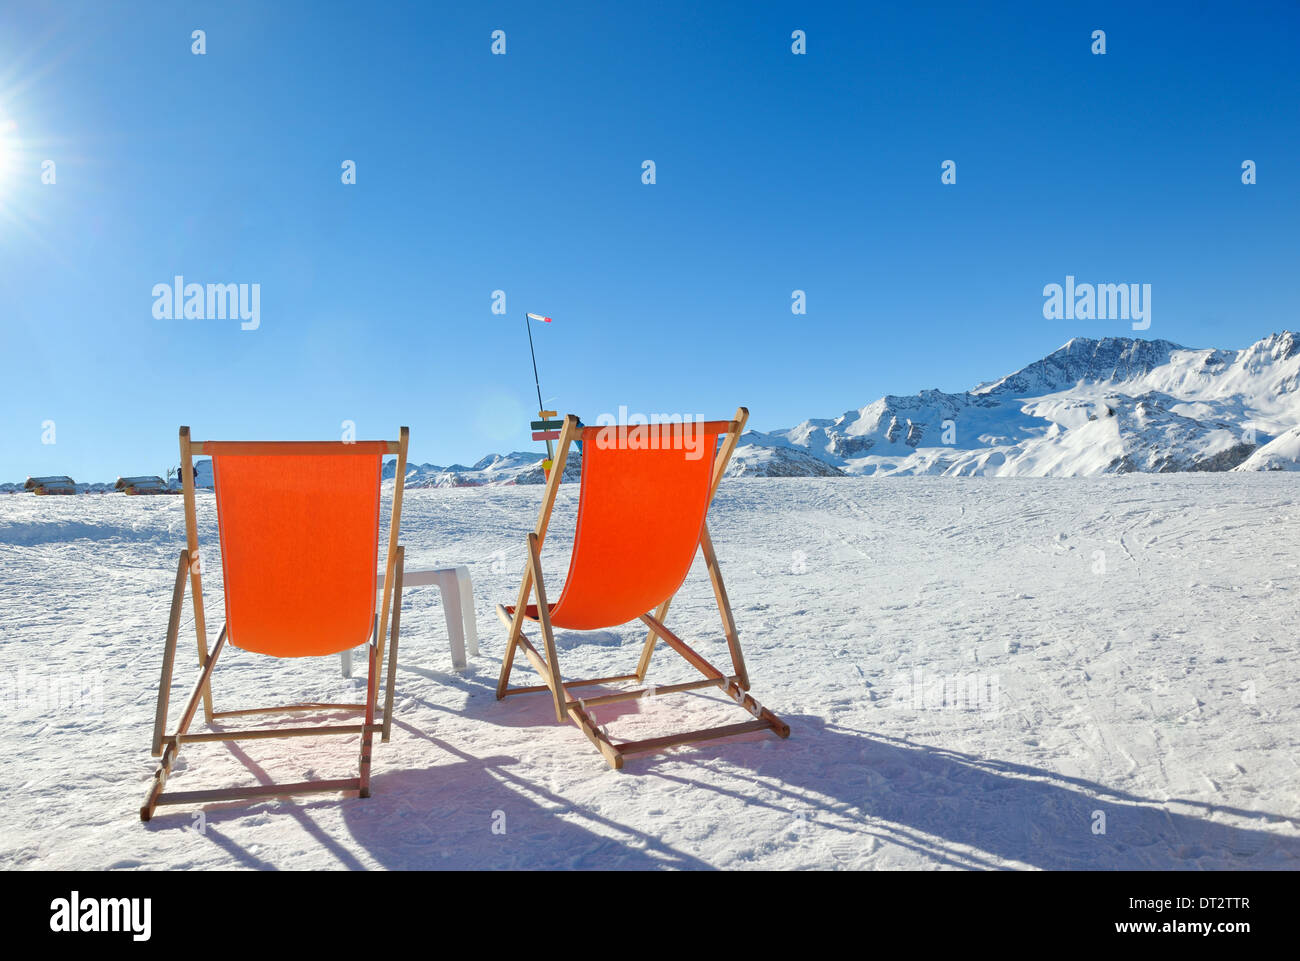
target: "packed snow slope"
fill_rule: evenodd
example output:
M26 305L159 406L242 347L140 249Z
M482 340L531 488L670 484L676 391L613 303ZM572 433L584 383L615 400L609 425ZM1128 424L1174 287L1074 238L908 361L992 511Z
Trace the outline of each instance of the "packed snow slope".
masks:
M710 521L756 694L792 726L789 741L758 733L631 759L623 772L611 772L576 727L558 724L545 696L493 697L503 638L492 605L513 598L542 490L525 486L414 490L406 496L402 538L412 570L456 561L470 565L482 650L466 674L453 673L437 590L413 587L405 596L393 740L374 747L373 797L333 795L164 809L146 826L137 818L153 769L149 743L170 589L184 530L180 497L0 497L0 634L6 803L0 806L0 868L586 868L1031 868L1300 868L1296 610L1300 587L1300 476L1288 473L1146 475L1087 479L853 478L736 479L722 484ZM187 745L169 787L186 790L355 774L355 737ZM213 685L219 710L298 700L359 700L363 678L343 679L337 658L281 661L228 648ZM616 740L744 719L735 705L698 691L600 711ZM636 661L646 631L628 626L589 635L559 632L561 667L568 678L623 673ZM671 612L668 624L720 665L727 654L706 572L696 564ZM225 616L211 493L198 498L209 626L214 636ZM578 489L564 485L542 559L557 597L570 553ZM173 725L197 673L192 633L183 634L171 704ZM691 679L694 670L660 646L649 679L662 684Z
M957 395L929 389L909 397L888 395L867 406L828 420L808 420L787 431L745 434L733 465L737 473L772 473L764 465L778 464L784 473L804 473L792 463L814 458L839 472L854 474L923 474L1025 476L1089 476L1107 473L1300 469L1300 337L1289 331L1272 335L1243 350L1190 350L1165 340L1075 338L1050 355L1014 373Z

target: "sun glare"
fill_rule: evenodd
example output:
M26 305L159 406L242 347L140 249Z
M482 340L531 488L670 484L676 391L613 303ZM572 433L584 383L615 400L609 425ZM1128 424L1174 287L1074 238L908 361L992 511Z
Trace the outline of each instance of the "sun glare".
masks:
M0 202L9 193L9 189L16 174L18 147L16 135L16 125L11 121L0 114Z
M24 228L26 233L30 235L34 225L32 208L23 199L22 178L31 166L30 145L20 138L18 125L0 109L0 234L6 234L16 227ZM33 178L39 178L41 171L37 165L32 173Z
M12 151L10 145L14 124L0 117L0 175L7 174L9 169Z

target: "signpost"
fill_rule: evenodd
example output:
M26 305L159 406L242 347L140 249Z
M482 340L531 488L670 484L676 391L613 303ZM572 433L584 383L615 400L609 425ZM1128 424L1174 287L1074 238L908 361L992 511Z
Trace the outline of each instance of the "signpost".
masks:
M533 441L546 441L547 456L543 463L544 474L549 480L549 472L553 464L554 456L553 441L558 440L562 422L556 419L559 413L542 409L543 404L532 336L530 321L536 321L549 324L553 321L551 317L527 312L525 324L527 329L539 406L538 420L531 423Z

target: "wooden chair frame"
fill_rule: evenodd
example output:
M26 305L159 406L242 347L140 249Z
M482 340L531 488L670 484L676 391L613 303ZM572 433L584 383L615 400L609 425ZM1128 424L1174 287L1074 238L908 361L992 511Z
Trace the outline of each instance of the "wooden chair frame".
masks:
M157 806L355 790L363 797L369 797L372 741L377 732L385 743L390 738L401 607L404 548L398 544L409 430L402 426L399 441L388 441L388 454L397 454L397 465L381 608L372 625L366 700L359 704L307 703L214 712L210 682L218 658L227 640L224 626L212 650L208 650L198 546L193 456L205 453L204 443L191 441L189 427L180 427L180 446L187 542L179 557L170 610L151 749L152 757L162 757L139 815L148 822ZM183 743L354 734L361 734L359 777L265 785L254 787L164 793L164 787ZM174 734L166 734L169 698L187 576L192 599L200 674ZM334 711L364 715L361 723L278 728L221 729L205 733L188 733L201 701L206 723L251 715ZM387 681L382 723L376 721L379 682L386 652L388 656ZM385 636L391 637L385 652ZM391 634L387 631L391 611Z
M557 723L574 722L601 753L611 768L621 769L627 755L659 751L675 745L769 729L782 738L789 737L789 726L748 694L750 684L729 600L705 520L700 541L723 626L734 671L729 676L714 666L663 624L675 594L663 600L655 612L638 616L649 629L635 673L569 681L561 680L540 556L571 443L579 438L595 444L599 427L580 428L576 415L566 416L535 528L526 538L527 561L513 615L502 605L497 605L497 614L509 631L496 694L498 701L510 695L548 691L552 694ZM716 686L752 715L754 720L636 741L612 742L603 727L594 721L589 710L595 706ZM644 683L656 644L661 639L705 677L701 680L615 693L584 699L571 696L569 688L630 682ZM748 418L747 408L739 407L733 420L727 423L722 443L716 454L708 498L711 503ZM509 682L518 648L544 681L541 685L510 687ZM535 594L544 656L523 632L526 607Z

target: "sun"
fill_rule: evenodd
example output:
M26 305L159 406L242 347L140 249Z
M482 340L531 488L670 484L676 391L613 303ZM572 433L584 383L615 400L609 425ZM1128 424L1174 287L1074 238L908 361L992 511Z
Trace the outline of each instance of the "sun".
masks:
M0 177L9 174L13 150L10 143L14 127L13 123L0 116Z
M39 161L14 119L0 107L0 242L7 238L24 237L30 240L39 240L38 230L42 217L39 205L30 201L41 174Z
M18 173L18 162L20 147L17 138L17 129L15 123L0 113L0 203L10 193L13 182Z

